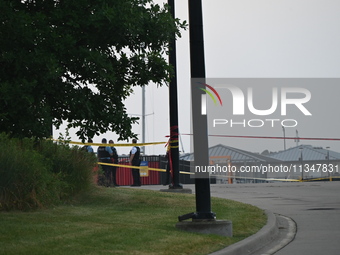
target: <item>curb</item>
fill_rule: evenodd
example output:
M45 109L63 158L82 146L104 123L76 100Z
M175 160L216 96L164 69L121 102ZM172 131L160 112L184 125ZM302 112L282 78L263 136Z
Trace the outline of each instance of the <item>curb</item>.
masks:
M279 218L283 218L286 222L287 223L287 227L288 233L285 234L283 238L280 239L280 242L275 245L269 249L268 249L264 252L262 252L262 255L272 255L283 248L295 239L295 236L297 231L297 227L296 222L292 219L288 217L278 214L276 214L277 219Z
M279 232L277 224L277 219L275 215L271 212L265 209L265 213L267 216L267 224L255 234L245 239L216 252L209 254L212 255L245 255L250 254L262 248L271 242L277 237Z

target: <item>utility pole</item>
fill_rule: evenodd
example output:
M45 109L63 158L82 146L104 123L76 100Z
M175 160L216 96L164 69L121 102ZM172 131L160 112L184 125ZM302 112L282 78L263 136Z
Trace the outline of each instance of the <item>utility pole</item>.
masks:
M286 145L285 132L285 128L286 127L282 126L284 139L284 150L286 150Z
M143 86L142 89L142 141L143 145L145 142L145 125L146 127L145 118L146 115L145 110L145 86ZM142 150L144 156L145 154L145 146L142 146Z
M294 140L296 143L297 148L298 147L299 141L300 141L298 133L298 130L296 130L296 138Z
M303 157L303 146L300 146L299 148L300 152L300 156L301 168L301 180L302 182L304 178L303 174L304 176L304 172Z

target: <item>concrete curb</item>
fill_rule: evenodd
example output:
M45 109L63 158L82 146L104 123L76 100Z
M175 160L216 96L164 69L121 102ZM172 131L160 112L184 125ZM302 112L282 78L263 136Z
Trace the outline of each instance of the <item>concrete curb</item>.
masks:
M251 254L265 246L274 240L277 236L279 232L277 223L277 219L275 215L271 212L267 210L265 210L267 217L267 224L255 234L241 241L231 245L219 251L209 254L212 255L244 255Z
M275 214L279 224L279 229L280 227L280 219L284 219L284 220L286 224L287 234L286 232L283 236L279 234L279 242L274 244L273 246L264 248L266 251L261 250L261 255L272 255L283 248L295 239L295 236L297 231L297 227L296 222L292 219L283 215Z

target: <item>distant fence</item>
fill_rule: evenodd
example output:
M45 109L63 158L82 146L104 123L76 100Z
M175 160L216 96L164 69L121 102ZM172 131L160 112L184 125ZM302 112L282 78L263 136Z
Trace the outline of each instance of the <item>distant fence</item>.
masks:
M148 176L144 177L141 176L141 181L142 185L158 185L165 184L166 180L166 173L158 171L152 171L148 171ZM166 156L160 156L141 156L141 161L148 161L148 167L151 168L166 169L167 167L168 161ZM132 176L130 168L121 167L117 167L117 171L116 175L117 179L117 184L121 186L127 186L132 184L133 182ZM190 172L190 161L179 160L179 171L186 172ZM194 179L190 178L190 174L180 174L180 184L194 184ZM130 157L126 156L120 156L119 159L119 165L129 165L128 161Z

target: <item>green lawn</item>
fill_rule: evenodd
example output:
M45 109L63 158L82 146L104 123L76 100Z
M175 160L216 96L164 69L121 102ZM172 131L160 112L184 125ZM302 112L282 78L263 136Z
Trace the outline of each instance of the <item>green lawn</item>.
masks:
M176 229L177 216L195 211L195 196L137 189L96 187L91 193L63 206L31 212L0 212L0 254L35 254L139 254L169 255L174 254L207 254L225 247L257 232L266 222L266 217L262 210L252 206L224 199L212 198L212 208L218 219L232 220L234 237L230 238L213 235L207 235L184 232Z

